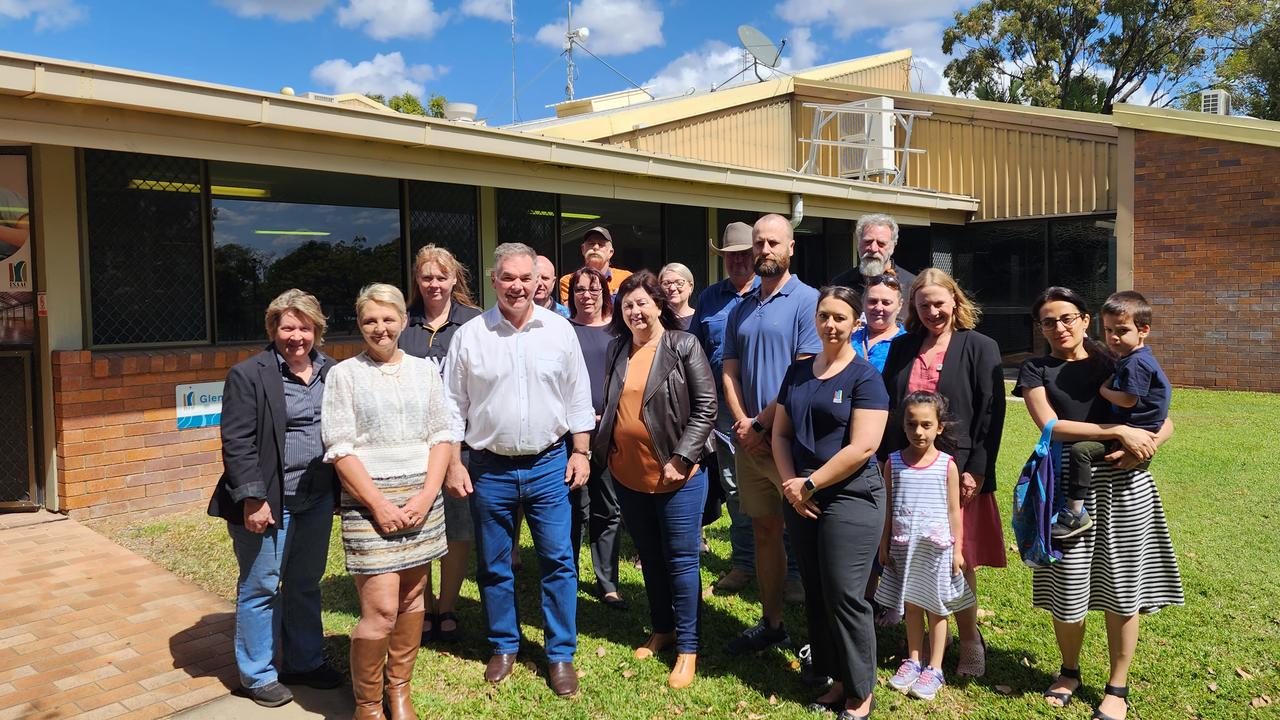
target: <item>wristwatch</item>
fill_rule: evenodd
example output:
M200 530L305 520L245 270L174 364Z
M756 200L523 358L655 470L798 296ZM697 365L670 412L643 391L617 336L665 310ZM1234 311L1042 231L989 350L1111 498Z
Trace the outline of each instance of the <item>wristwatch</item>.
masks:
M751 422L751 428L756 432L762 435L766 433L768 429L760 423L758 419L753 418Z
M806 478L806 479L803 485L804 488L809 497L811 497L815 494L817 489L814 483L811 478Z
M579 449L575 448L571 450L571 454L579 454L585 456L589 461L592 456L591 450L587 449Z

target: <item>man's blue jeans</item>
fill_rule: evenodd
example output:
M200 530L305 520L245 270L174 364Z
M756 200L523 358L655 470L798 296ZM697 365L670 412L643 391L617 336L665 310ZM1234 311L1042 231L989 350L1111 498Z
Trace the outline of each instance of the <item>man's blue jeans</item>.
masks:
M620 482L615 485L625 524L633 539L641 561L653 632L660 633L675 632L677 653L698 653L699 631L701 517L706 498L708 479L706 473L696 473L684 486L673 492L643 493L629 489Z
M306 672L318 668L324 661L320 582L326 566L333 518L333 495L325 493L283 509L283 517L261 534L253 533L242 526L228 523L228 527L239 568L236 607L235 655L243 688L256 688L277 681L279 672ZM280 666L275 662L279 650Z
M511 550L517 538L513 520L517 507L521 508L530 528L541 571L542 604L545 626L544 644L548 662L572 662L576 647L577 574L570 540L572 516L568 486L564 480L567 458L564 445L558 444L539 455L512 459L481 451L472 451L470 470L474 491L470 498L476 536L477 582L488 625L488 637L494 654L516 654L520 649L520 632L516 612L515 582L511 568Z

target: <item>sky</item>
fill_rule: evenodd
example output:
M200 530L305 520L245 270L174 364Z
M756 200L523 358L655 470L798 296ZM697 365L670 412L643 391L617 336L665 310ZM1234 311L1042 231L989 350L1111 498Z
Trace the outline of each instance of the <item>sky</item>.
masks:
M291 87L297 92L443 95L449 100L475 103L491 126L552 116L548 105L566 100L566 64L562 54L568 6L560 0L515 0L516 104L512 103L512 33L509 0L0 0L0 49L267 91ZM743 66L736 32L740 24L752 24L778 43L785 39L781 69L798 69L908 47L915 53L912 89L945 93L940 39L954 12L973 0L574 0L572 25L590 29L584 47L600 59L576 50L575 96L579 98L629 88L627 77L661 97L723 84Z

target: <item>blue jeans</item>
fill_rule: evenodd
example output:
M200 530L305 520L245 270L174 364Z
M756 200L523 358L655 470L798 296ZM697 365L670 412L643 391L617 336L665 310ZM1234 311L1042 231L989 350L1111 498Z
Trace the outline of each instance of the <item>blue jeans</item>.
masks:
M307 498L291 507L287 505L277 523L261 534L253 533L241 525L227 524L239 568L236 605L235 654L242 687L255 688L277 681L279 672L305 672L318 668L324 661L320 582L326 566L333 518L333 495L326 493ZM277 649L280 653L281 665L276 664Z
M536 457L510 458L473 450L470 468L474 491L470 501L475 528L477 561L477 582L488 626L488 638L495 654L514 654L519 651L520 633L516 613L515 583L511 567L511 550L517 538L513 519L517 508L521 508L530 528L541 571L542 604L545 626L544 644L549 662L572 662L576 647L577 574L570 540L572 516L568 486L564 480L567 459L565 447L559 444Z
M649 494L631 490L621 483L615 485L625 524L633 539L641 560L652 625L655 633L675 632L677 653L694 653L698 652L699 630L701 518L707 491L707 475L699 472L675 492Z

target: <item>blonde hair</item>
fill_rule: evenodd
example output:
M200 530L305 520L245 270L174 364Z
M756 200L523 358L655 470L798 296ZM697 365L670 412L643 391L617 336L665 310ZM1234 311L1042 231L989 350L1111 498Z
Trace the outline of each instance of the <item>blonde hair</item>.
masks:
M314 296L301 290L294 288L285 291L279 295L267 306L264 321L268 339L273 340L285 313L293 312L309 321L314 327L315 332L314 347L321 347L327 326L327 321L319 302Z
M372 283L362 288L356 299L355 304L356 315L358 319L364 306L371 302L375 302L395 308L402 320L407 317L407 310L403 294L397 287L384 283Z
M448 249L431 244L427 244L416 252L413 267L413 275L410 285L410 296L409 307L421 311L425 314L425 306L418 285L418 279L424 266L429 263L435 264L456 280L451 294L452 300L468 307L476 307L469 285L469 271Z
M660 281L665 274L669 272L676 274L689 283L691 290L695 285L694 278L690 269L684 264L677 262L673 262L665 265L660 271L657 276Z
M952 318L952 328L959 330L971 330L977 327L981 314L981 308L969 298L952 277L944 271L937 268L927 268L916 277L911 286L907 298L908 307L907 330L913 332L922 330L924 326L919 317L915 301L915 297L918 291L929 285L939 286L951 294L956 306Z

